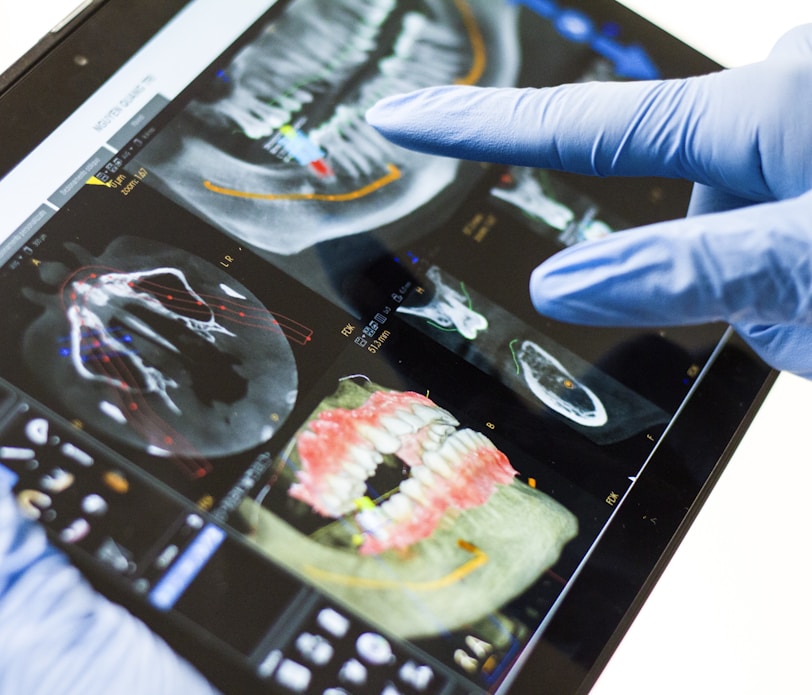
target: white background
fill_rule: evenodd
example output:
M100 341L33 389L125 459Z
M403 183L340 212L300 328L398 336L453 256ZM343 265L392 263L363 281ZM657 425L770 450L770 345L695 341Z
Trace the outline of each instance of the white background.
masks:
M812 524L808 510L812 496L812 383L783 374L696 522L593 691L593 695L792 695L812 692L811 635L812 622L812 566L809 535ZM801 23L812 22L812 4L799 0L625 0L628 5L725 65L733 66L761 59L784 30ZM41 0L16 3L0 0L0 69L17 57L74 6L76 0Z

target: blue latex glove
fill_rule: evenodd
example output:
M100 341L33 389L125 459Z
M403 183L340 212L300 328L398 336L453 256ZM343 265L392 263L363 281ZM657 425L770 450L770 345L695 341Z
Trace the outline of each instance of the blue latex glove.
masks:
M564 250L539 266L531 277L530 292L536 310L560 320L597 325L678 325L720 320L729 322L770 365L812 378L812 100L812 24L785 34L764 62L696 78L660 82L579 84L535 90L440 87L385 99L368 111L367 120L388 138L401 145L435 154L600 175L653 175L685 178L696 182L688 218L644 227Z
M94 591L61 554L47 543L43 530L20 516L7 482L0 478L0 693L86 695L98 693L119 693L153 695L211 695L216 692L204 679L140 622L122 608L109 602Z

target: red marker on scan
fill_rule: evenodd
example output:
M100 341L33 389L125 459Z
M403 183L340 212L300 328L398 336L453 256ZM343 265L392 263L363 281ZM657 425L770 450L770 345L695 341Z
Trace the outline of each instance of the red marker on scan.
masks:
M335 172L326 160L326 154L301 131L289 125L280 127L280 144L288 155L300 164L306 167L320 179L329 181L335 178Z

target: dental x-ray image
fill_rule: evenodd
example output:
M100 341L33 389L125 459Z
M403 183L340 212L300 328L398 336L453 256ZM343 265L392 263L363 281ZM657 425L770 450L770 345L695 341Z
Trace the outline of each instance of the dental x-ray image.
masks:
M667 413L511 314L435 264L425 272L420 291L414 292L396 311L400 317L488 374L493 375L523 398L599 444L607 444L625 439L646 428L667 421Z
M444 84L512 85L518 72L517 20L519 8L512 3L483 0L296 0L254 40L239 51L138 156L136 166L149 170L147 182L221 229L256 249L286 257L325 241L372 230L396 223L440 196L455 181L460 165L459 161L414 153L392 146L364 121L364 112L381 97L421 87Z
M240 510L251 540L268 556L386 630L406 639L433 636L481 621L531 586L557 559L579 528L575 516L555 499L517 479L517 472L508 459L484 434L462 426L455 416L419 393L387 390L359 375L341 379L335 392L323 400L278 458L266 484L243 503Z
M565 189L561 183L554 181L551 172L523 167L506 167L490 193L494 198L513 207L529 223L531 228L537 228L544 232L552 232L557 241L567 246L604 237L615 232L615 228L599 217L598 206L581 195Z
M297 396L297 370L289 340L306 340L306 329L297 323L272 314L246 287L210 262L162 243L123 235L110 242L98 258L71 241L64 246L75 261L70 267L63 262L45 261L39 267L39 278L52 292L26 287L21 293L43 311L23 333L23 359L31 373L53 400L90 428L156 457L173 457L193 478L205 475L212 467L207 459L244 451L270 439L291 412Z

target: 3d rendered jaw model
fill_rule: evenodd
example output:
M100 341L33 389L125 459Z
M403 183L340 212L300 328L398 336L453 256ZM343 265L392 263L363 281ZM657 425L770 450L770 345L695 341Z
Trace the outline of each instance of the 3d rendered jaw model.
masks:
M502 0L297 0L252 43L246 46L203 92L139 154L138 163L152 173L148 179L175 200L255 248L285 255L294 254L319 242L387 226L429 203L457 178L458 161L415 153L392 146L364 121L365 111L382 97L418 88L452 83L503 86L513 85L519 66L516 23L518 7Z
M275 475L288 480L287 496L300 501L298 516L289 509L278 514L260 504L261 495L242 504L241 511L255 545L310 583L348 605L374 623L407 639L433 635L482 620L532 585L557 560L564 545L577 534L577 518L553 498L515 479L516 473L505 455L480 433L462 428L451 414L417 392L386 391L372 383L345 378L303 426L279 461ZM306 534L302 527L312 525L314 514L324 521Z
M235 453L267 441L288 416L296 400L298 376L289 340L306 340L307 329L273 314L241 283L201 258L161 243L123 236L111 242L98 258L75 244L66 245L78 261L72 269L61 263L45 262L39 267L42 280L57 289L47 294L26 287L22 294L45 309L24 332L23 358L50 398L92 427L124 443L160 457L183 457L183 467L195 477L208 471L207 458Z

